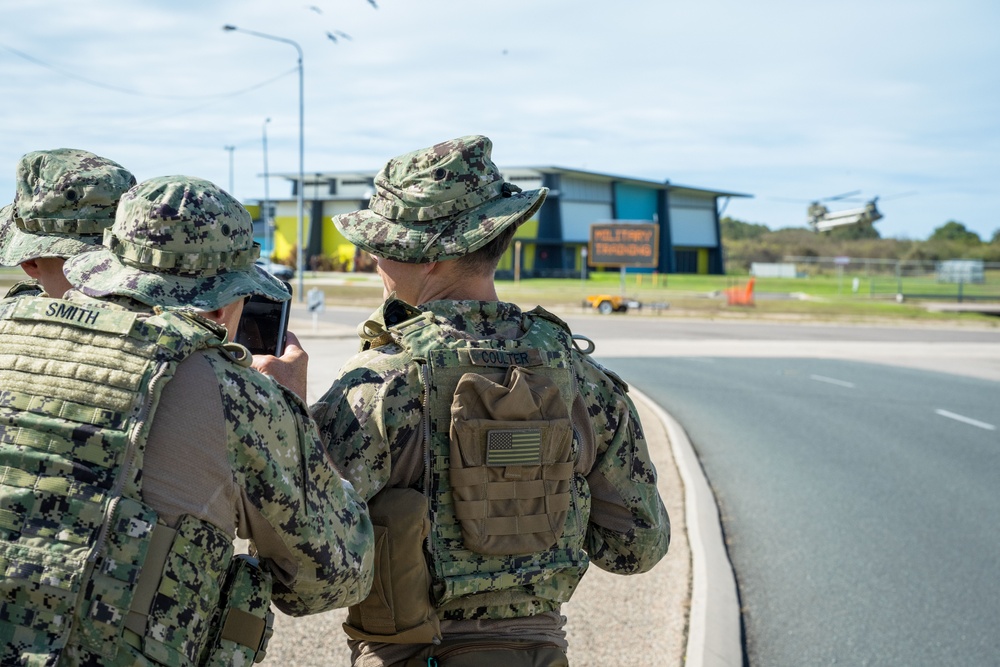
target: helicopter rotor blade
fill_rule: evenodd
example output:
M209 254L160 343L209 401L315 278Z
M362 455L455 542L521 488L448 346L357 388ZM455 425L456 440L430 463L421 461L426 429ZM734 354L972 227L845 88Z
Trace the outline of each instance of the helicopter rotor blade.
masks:
M824 198L819 201L833 201L846 199L860 194L862 190L857 190L848 192L833 196Z

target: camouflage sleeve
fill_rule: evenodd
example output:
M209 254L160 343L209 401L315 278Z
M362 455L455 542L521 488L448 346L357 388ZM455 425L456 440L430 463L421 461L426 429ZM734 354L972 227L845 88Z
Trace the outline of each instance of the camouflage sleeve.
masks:
M421 441L422 393L417 366L397 346L391 344L360 353L348 361L331 387L311 409L327 451L362 497L369 500L392 480L395 486L398 475L393 474L393 462L404 458L404 452L412 449L412 443Z
M596 435L596 458L594 466L587 478L592 495L592 512L587 537L587 551L592 562L602 569L619 574L633 574L647 571L661 559L667 550L670 534L669 518L656 486L656 474L637 413L624 385L587 361L578 366L579 389L587 407Z
M238 366L214 355L210 357L220 381L225 416L229 424L229 449L237 484L243 486L247 498L269 524L291 554L294 564L280 563L261 554L274 573L273 602L286 614L303 615L355 604L366 596L371 584L373 557L373 530L365 503L328 458L304 403L290 391L256 371Z
M7 292L3 298L30 296L39 296L44 294L44 291L40 284L37 280L32 279L22 281L14 284Z

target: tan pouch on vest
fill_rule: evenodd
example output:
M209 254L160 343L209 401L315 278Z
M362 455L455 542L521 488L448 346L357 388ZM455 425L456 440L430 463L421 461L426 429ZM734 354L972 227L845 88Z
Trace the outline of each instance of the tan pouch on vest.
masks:
M510 367L501 385L480 374L466 373L458 382L451 407L450 478L455 507L466 549L486 555L512 555L534 553L551 548L561 536L570 505L570 486L573 473L572 428L567 407L556 385L543 375L518 367Z
M423 552L423 543L430 530L427 498L421 493L410 488L388 488L379 492L369 503L369 511L374 528L375 540L374 578L371 591L364 601L349 608L347 621L342 627L351 639L387 643L433 643L441 637L439 620L430 601L431 578Z

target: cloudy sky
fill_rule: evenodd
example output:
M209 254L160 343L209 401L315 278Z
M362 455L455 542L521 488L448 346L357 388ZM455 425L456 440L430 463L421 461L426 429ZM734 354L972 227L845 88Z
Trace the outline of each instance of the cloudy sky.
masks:
M558 166L750 194L753 199L732 199L725 214L777 228L804 225L808 200L859 190L864 198L880 196L882 235L921 239L952 218L988 239L1000 226L1000 6L996 0L757 0L619 0L509 0L497 4L462 0L95 0L91 2L0 0L0 170L0 201L12 200L15 161L26 151L60 147L83 148L116 160L142 178L179 173L205 177L227 188L233 155L233 192L244 201L264 196L262 133L267 118L269 170L277 173L298 171L298 80L293 46L221 29L225 23L297 41L305 53L305 171L376 170L391 156L465 134L486 134L494 140L494 160L501 166ZM290 195L287 181L271 179L271 196Z

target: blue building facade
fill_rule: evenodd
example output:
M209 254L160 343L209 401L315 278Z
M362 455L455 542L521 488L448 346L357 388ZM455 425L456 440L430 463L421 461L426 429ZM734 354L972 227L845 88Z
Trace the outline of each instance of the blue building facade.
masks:
M659 225L657 271L663 273L724 274L723 250L719 222L719 199L751 195L681 185L552 167L543 167L502 169L506 178L525 189L543 186L550 188L549 196L539 212L537 228L527 225L518 234L522 249L521 264L526 275L545 276L568 276L581 272L592 223L649 222Z
M501 168L505 179L525 189L549 187L549 195L536 216L519 227L514 244L499 266L498 275L513 272L516 266L520 277L577 277L583 271L591 224L650 222L659 225L657 268L640 270L667 273L723 274L725 270L719 222L719 200L750 195L598 173L554 167ZM349 259L354 250L329 221L332 216L366 207L373 191L375 172L353 172L307 173L305 187L307 261L319 255ZM294 220L298 174L273 174L292 181L292 197L272 199L276 219L274 247L279 258L295 244L290 234ZM309 220L319 220L322 224L313 227Z

